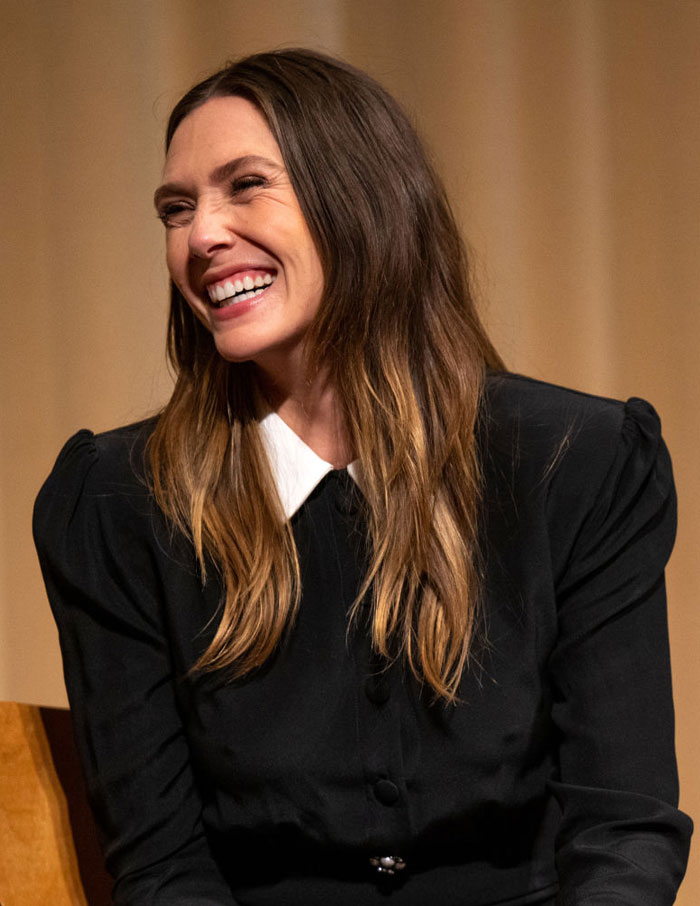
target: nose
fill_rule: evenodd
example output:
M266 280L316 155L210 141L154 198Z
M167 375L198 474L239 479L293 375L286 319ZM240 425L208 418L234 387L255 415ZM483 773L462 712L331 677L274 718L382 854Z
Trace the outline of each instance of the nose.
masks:
M196 257L208 259L212 257L216 252L230 247L235 241L235 233L225 211L215 206L200 204L195 211L189 231L188 242L191 254Z

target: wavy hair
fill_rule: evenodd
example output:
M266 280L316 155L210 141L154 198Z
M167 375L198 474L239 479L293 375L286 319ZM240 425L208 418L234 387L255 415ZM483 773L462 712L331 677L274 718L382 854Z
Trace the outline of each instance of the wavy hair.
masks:
M231 64L194 87L174 107L168 124L166 147L184 117L212 97L240 95L260 110L277 142L323 266L325 291L307 338L308 368L326 370L336 391L361 471L367 532L368 569L350 618L367 592L372 596L372 648L388 662L403 658L417 678L431 687L436 697L453 701L475 640L480 597L479 508L482 481L476 432L487 368L503 367L479 320L472 297L465 250L443 189L406 115L388 93L369 76L340 61L307 49L260 53ZM221 571L226 595L216 635L194 668L208 671L226 667L239 677L265 663L293 622L301 596L299 563L291 528L284 516L258 429L259 402L252 363L227 363L217 354L211 335L194 316L179 291L172 284L168 352L177 376L174 391L159 419L149 447L153 491L162 510L192 539L204 575L209 561Z

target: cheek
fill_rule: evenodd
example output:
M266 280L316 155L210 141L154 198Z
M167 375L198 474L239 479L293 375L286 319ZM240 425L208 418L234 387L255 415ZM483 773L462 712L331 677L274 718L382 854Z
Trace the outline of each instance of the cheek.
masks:
M319 258L314 249L311 259L309 271L309 290L314 308L318 308L322 297L325 283L325 279L322 266Z
M205 310L198 301L192 299L190 296L177 281L176 282L173 277L173 282L175 282L189 309L197 319L208 331L212 332L212 328Z
M169 272L173 280L181 287L185 279L187 270L187 262L188 258L186 244L181 237L175 234L168 234L166 241L166 264Z
M188 273L189 256L186 242L178 242L176 238L171 239L170 233L166 242L166 263L171 279L181 293L190 309L201 323L210 330L210 325L198 299L193 299L193 292L189 286Z
M298 231L304 237L302 246L304 250L299 263L301 278L309 303L316 307L320 301L325 283L325 277L320 257L312 238L304 223L303 228Z

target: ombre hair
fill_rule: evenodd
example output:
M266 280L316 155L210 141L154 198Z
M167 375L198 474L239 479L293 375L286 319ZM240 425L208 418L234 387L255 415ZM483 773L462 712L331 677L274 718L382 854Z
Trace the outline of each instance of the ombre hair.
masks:
M471 292L465 250L443 189L406 115L388 93L369 76L336 59L304 49L256 54L231 64L191 89L174 108L167 127L167 146L184 117L213 97L239 96L253 103L264 117L277 143L324 268L324 289L319 310L306 339L307 366L312 373L322 367L334 386L360 468L367 530L367 572L349 621L367 592L372 597L372 648L389 663L400 658L439 698L454 700L477 635L480 593L479 514L482 480L476 436L486 370L503 367L478 318ZM206 671L226 668L240 677L266 662L294 620L301 597L299 561L290 524L285 520L258 427L260 408L253 363L229 363L217 354L212 337L172 285L168 348L177 383L151 438L149 452L154 494L165 514L192 539L203 574L212 562L221 573L226 594L215 638L194 667Z

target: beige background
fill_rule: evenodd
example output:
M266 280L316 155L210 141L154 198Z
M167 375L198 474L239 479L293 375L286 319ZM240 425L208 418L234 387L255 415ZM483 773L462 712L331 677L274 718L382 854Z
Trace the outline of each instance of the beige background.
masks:
M31 502L65 438L81 426L104 429L154 411L170 387L162 353L167 294L160 233L149 199L159 177L163 127L168 110L185 88L231 56L282 45L305 44L339 54L375 75L407 105L436 157L473 250L486 320L511 369L614 397L646 396L659 408L675 464L681 507L678 543L668 573L683 808L700 817L698 682L700 507L700 402L696 384L700 314L700 3L695 0L413 0L228 0L1 0L2 228L2 430L0 434L0 699L58 705L65 701L55 637L30 541ZM694 862L679 898L682 906L700 902L700 863Z

